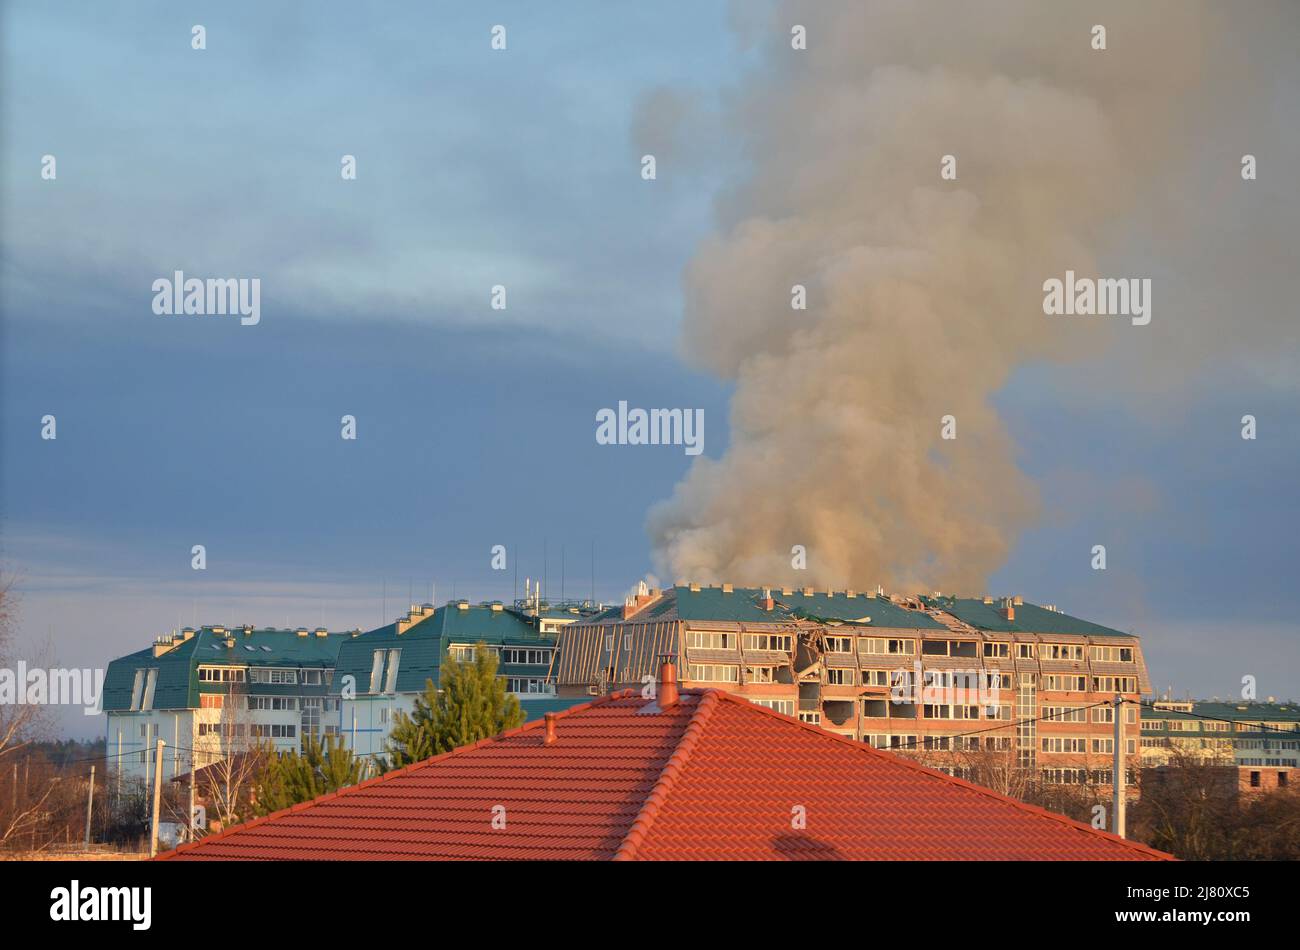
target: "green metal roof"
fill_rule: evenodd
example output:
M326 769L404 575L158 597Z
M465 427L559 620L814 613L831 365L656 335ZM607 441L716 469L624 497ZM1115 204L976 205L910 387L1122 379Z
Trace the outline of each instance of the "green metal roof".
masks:
M827 622L855 623L866 626L896 629L945 629L941 624L922 612L901 607L873 594L848 597L843 593L830 594L824 591L807 594L797 591L787 594L778 588L767 588L775 603L773 611L762 607L763 588L737 588L727 593L722 587L701 587L697 590L679 584L671 592L635 615L635 622L653 621L674 612L682 621L717 622L788 623L800 619Z
M942 610L975 628L992 632L1094 636L1132 637L1133 635L1026 602L1014 606L1014 621L1008 621L999 613L1000 599L988 605L982 599L947 597L924 597L923 603Z
M909 609L892 603L888 598L872 595L849 598L841 593L831 595L824 591L805 594L801 590L790 594L774 592L774 597L798 616L819 620L849 622L884 628L925 629L948 629L940 623L921 611Z
M1179 721L1203 725L1205 720L1199 717L1208 717L1211 721L1224 720L1232 722L1300 723L1300 703L1292 702L1283 703L1195 701L1192 706L1192 713L1187 713L1180 710L1162 709L1145 706L1141 708L1141 717L1144 733L1155 735L1171 734L1162 726L1169 721ZM1219 737L1227 735L1241 736L1278 733L1266 729L1253 732L1210 733ZM1196 735L1199 730L1184 730L1179 731L1178 735Z
M419 692L424 690L427 681L439 682L441 660L452 644L475 644L481 641L491 646L554 646L553 635L542 636L533 620L509 608L494 610L488 605L469 605L462 609L454 602L438 608L433 614L415 623L399 636L395 622L349 639L340 649L331 694L340 694L344 676L354 676L358 696L367 691L375 649L402 649L396 686L396 692Z
M225 633L216 633L213 627L204 627L156 658L151 647L111 661L106 671L103 694L105 711L125 711L130 709L136 669L157 668L158 672L152 709L173 709L192 708L198 705L198 667L205 666L265 667L327 669L333 667L341 644L349 639L348 633L332 633L320 638L312 631L301 637L292 629L254 629L248 634L241 628L223 628ZM226 639L234 640L233 646L226 646Z

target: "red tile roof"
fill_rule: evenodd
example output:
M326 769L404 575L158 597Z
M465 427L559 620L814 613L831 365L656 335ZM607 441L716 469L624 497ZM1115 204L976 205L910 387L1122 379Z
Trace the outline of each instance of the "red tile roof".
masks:
M940 859L1163 860L1170 856L817 728L723 692L683 690L676 706L666 711L628 690L558 714L555 742L547 746L540 721L233 828L162 855L164 859L783 859Z

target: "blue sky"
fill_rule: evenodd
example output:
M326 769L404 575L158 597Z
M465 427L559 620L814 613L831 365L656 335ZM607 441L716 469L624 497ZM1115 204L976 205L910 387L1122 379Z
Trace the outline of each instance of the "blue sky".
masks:
M562 549L567 592L586 595L594 579L597 597L615 600L651 569L645 510L669 494L691 461L676 447L608 451L593 442L595 410L618 404L703 407L709 456L726 447L728 384L693 370L678 351L682 269L714 221L714 200L744 169L703 127L688 160L664 162L653 188L638 177L640 107L666 85L690 101L721 102L749 64L719 3L650 6L487 4L456 11L425 4L370 26L366 4L220 4L198 12L166 2L79 8L12 2L3 11L0 268L0 510L4 568L18 579L20 635L64 665L99 666L181 623L374 626L408 597L510 597L516 573L488 569L492 544L517 551L519 584L543 570L558 595ZM1258 675L1260 694L1297 695L1299 417L1289 364L1253 375L1231 360L1209 368L1158 413L1093 384L1125 366L1122 352L1088 365L1022 367L996 398L1044 509L989 586L1144 635L1154 681L1200 695L1233 693L1245 673ZM150 310L152 280L179 268L194 276L248 275L263 279L262 321L160 318ZM1087 570L1088 549L1105 539L1109 570ZM1243 411L1261 419L1257 442L1238 438ZM508 51L489 50L488 28L508 24ZM488 287L508 285L508 310L488 308ZM357 155L358 181L339 180L340 155ZM358 417L357 442L339 439L339 416ZM39 440L39 418L57 415L58 441ZM58 157L58 181L40 180L41 155ZM190 570L191 545L207 546L208 571ZM207 26L207 50L190 50L191 23Z

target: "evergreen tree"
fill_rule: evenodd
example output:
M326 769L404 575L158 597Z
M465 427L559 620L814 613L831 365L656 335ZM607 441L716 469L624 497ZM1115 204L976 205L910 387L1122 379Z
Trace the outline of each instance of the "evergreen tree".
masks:
M264 815L357 783L365 777L368 763L348 749L340 735L325 735L324 741L310 736L301 755L296 751L283 756L267 755L258 783L257 814Z
M413 712L409 714L399 711L386 746L389 767L401 767L522 725L526 718L517 698L506 691L504 681L497 676L498 660L496 654L481 641L476 647L473 660L462 660L448 655L443 657L439 687L427 680L424 694L416 697Z

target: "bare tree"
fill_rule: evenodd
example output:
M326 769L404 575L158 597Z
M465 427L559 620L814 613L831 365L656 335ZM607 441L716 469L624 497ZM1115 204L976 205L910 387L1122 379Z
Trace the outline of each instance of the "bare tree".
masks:
M0 846L6 846L25 837L31 838L47 810L46 805L55 791L55 781L37 764L36 791L32 791L31 759L20 762L21 752L40 736L48 725L47 710L43 706L22 702L0 702ZM13 578L0 578L0 669L15 677L14 688L21 690L27 684L16 681L13 637L17 614L13 586Z
M197 769L197 782L223 828L239 822L249 813L256 779L268 750L254 731L252 718L249 714L247 691L238 683L227 683L214 741L197 744L190 767Z

